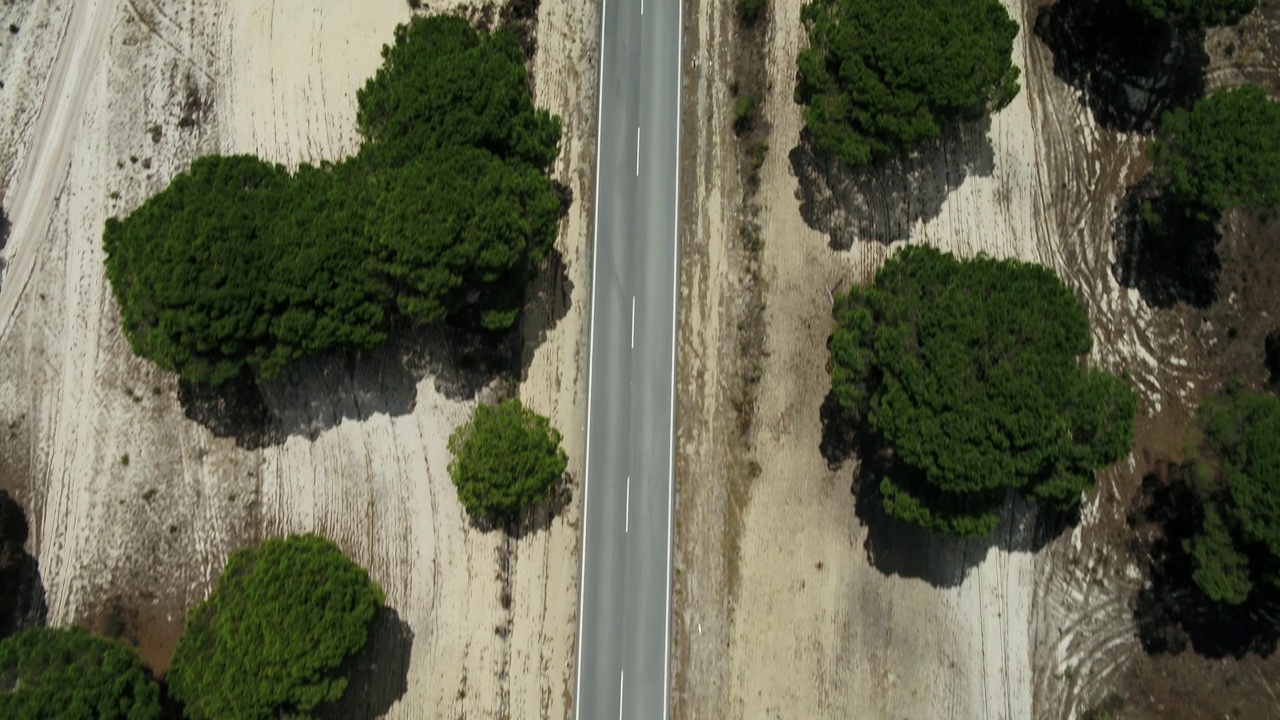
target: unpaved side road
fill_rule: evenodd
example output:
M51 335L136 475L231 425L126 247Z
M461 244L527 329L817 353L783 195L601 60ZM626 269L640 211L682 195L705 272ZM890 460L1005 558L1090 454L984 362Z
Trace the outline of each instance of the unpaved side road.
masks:
M479 398L496 391L457 371L457 349L439 335L417 334L360 359L327 358L301 363L263 391L268 425L282 431L254 450L190 417L174 379L133 356L120 331L118 311L104 275L100 233L106 217L129 212L202 154L250 152L286 165L342 158L355 149L355 91L380 64L380 48L410 13L404 0L268 2L233 0L99 0L74 4L69 14L47 9L10 41L0 112L19 121L5 128L11 166L0 167L15 224L6 254L12 265L0 294L6 313L0 343L0 427L6 428L0 483L18 492L34 522L32 540L54 625L78 622L125 634L156 669L165 666L188 610L205 595L230 552L265 536L310 530L329 535L383 585L392 611L374 633L378 672L358 679L342 717L564 717L567 712L577 590L578 490L583 448L586 268L593 127L594 45L599 23L594 11L560 0L545 0L540 10L535 100L564 118L563 150L552 173L575 197L524 329L529 337L515 392L564 431L572 477L559 504L535 512L513 537L474 527L461 510L447 475L446 439Z

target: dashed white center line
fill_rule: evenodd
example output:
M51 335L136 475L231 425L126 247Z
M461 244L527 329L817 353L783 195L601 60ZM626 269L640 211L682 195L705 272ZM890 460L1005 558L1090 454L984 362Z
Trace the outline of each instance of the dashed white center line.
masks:
M636 140L636 176L638 177L640 170L640 129L641 128L637 127Z
M629 533L629 500L630 478L628 475L626 483L625 519L624 520L624 533Z
M623 701L625 686L625 671L620 671L620 691L619 714L619 720L622 720L623 712Z
M631 307L631 322L630 345L630 349L634 350L635 320L635 297L633 295Z

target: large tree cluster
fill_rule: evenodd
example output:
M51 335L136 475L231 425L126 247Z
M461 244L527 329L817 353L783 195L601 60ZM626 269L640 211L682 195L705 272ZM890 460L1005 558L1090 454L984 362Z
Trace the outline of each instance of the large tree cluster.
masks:
M382 591L364 569L350 561L332 541L312 535L267 540L259 546L243 549L230 557L213 593L191 612L167 675L171 696L182 702L190 720L268 720L285 714L304 717L323 702L337 701L347 686L340 667L366 645L370 626L384 601Z
M863 166L877 159L909 151L939 134L941 126L950 121L978 117L1005 107L1017 94L1019 70L1012 63L1012 45L1019 28L999 0L812 0L801 10L810 45L798 55L799 80L794 99L805 105L804 118L816 147L837 154L849 166Z
M104 235L108 275L121 308L124 330L135 352L195 383L217 384L245 375L268 381L297 358L331 347L367 349L384 340L391 317L399 315L421 323L453 321L495 330L510 327L517 317L531 269L553 244L560 203L544 171L558 153L560 120L533 106L521 49L510 31L478 32L462 18L437 15L397 27L394 44L383 48L384 65L358 94L358 127L365 141L356 156L335 164L303 165L294 172L245 156L203 158L123 220L108 219Z
M141 664L135 651L119 641L93 636L80 627L60 628L37 627L20 632L0 642L0 717L10 720L158 720L162 717L159 686Z
M561 436L548 419L525 407L515 398L493 405L478 405L471 420L459 427L449 438L448 447L455 457L449 466L450 475L458 491L460 501L469 512L478 517L510 518L524 508L545 498L565 472L568 457L560 446Z
M1087 318L1074 296L1047 267L985 257L963 261L928 247L912 246L893 255L877 273L873 283L838 296L834 312L837 324L829 343L832 389L842 406L860 415L893 457L893 470L879 485L888 514L943 534L976 537L991 533L1011 489L1051 508L1067 510L1078 504L1082 492L1093 486L1095 470L1127 455L1132 441L1137 399L1118 378L1088 366L1085 358L1092 347Z
M1206 452L1189 465L1188 479L1201 502L1199 530L1184 544L1192 563L1194 582L1213 600L1235 604L1244 603L1258 585L1280 590L1280 398L1270 394L1238 390L1203 403L1198 414Z

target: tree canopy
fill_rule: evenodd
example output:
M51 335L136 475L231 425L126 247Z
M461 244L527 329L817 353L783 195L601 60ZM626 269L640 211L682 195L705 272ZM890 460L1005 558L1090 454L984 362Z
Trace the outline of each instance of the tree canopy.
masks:
M454 457L448 468L463 506L473 515L505 518L544 498L563 474L567 466L567 456L560 446L561 436L548 419L523 406L518 399L510 399L495 405L478 405L470 421L456 429L449 439L448 446Z
M863 166L878 158L906 152L937 136L944 122L978 116L1004 108L1017 94L1019 71L1012 63L1012 46L1019 28L998 0L811 0L801 12L811 45L798 55L799 80L794 99L805 106L804 117L816 147L835 153L849 166Z
M1174 204L1203 219L1214 219L1225 210L1238 207L1253 210L1274 210L1280 207L1280 105L1268 98L1263 90L1255 86L1217 91L1197 102L1192 109L1166 113L1151 148L1156 182L1168 193Z
M191 612L167 675L171 696L184 704L186 715L193 720L269 720L284 712L305 716L322 702L338 700L348 681L339 672L341 664L365 646L370 626L384 600L381 589L331 541L312 535L267 540L259 546L240 550L231 556L212 594Z
M1201 528L1185 545L1193 564L1193 580L1214 600L1237 604L1246 601L1256 585L1264 583L1274 589L1280 589L1280 398L1270 394L1238 390L1202 403L1198 418L1206 451L1198 460L1193 475L1194 490L1203 503Z
M161 713L159 686L143 666L133 649L116 640L93 636L80 627L59 628L35 627L18 633L0 642L0 716L13 720L45 720L50 717L65 720L159 720Z
M974 537L988 534L997 525L999 509L1009 490L1017 490L1036 502L1066 511L1078 504L1082 492L1094 484L1094 470L1128 454L1132 440L1137 399L1120 379L1087 366L1083 360L1091 348L1087 317L1072 294L1048 268L1014 261L983 258L962 261L929 247L912 246L893 255L877 273L873 283L838 296L834 310L836 325L829 343L832 389L842 406L861 415L892 451L897 471L880 483L887 513L940 533Z
M498 331L515 323L531 269L554 242L560 202L543 170L559 152L560 120L533 106L520 47L511 32L480 33L459 17L418 18L396 29L395 44L383 48L384 65L359 93L358 126L365 140L358 155L335 164L301 165L295 173L249 156L203 157L124 219L108 219L104 233L108 275L121 308L124 331L135 352L193 382L215 385L245 375L268 381L299 357L332 347L368 349L385 339L390 318L399 315L426 324L453 321Z
M1233 24L1257 6L1258 0L1127 0L1128 4L1136 10L1153 19L1198 27L1206 27Z

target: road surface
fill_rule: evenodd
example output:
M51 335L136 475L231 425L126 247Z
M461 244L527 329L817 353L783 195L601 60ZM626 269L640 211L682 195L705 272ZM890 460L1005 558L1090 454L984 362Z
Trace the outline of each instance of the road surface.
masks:
M682 0L603 0L600 93L593 270L582 582L575 709L576 720L655 720L667 716L673 483L672 447L677 234L677 194Z

